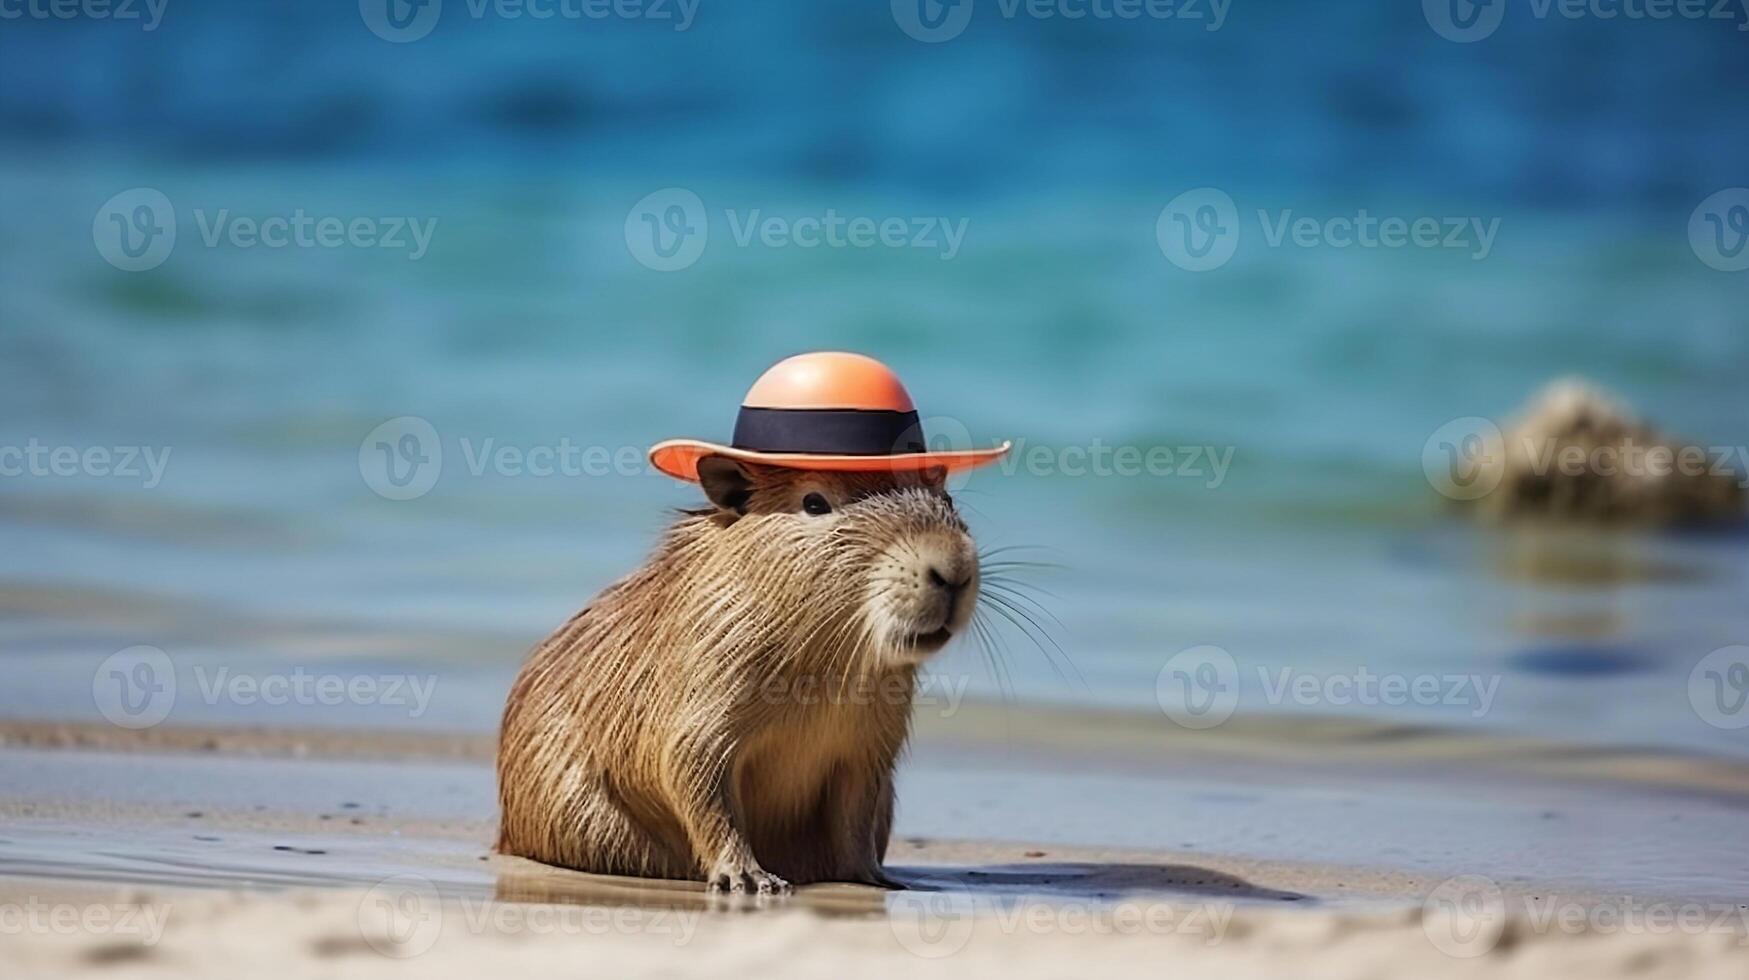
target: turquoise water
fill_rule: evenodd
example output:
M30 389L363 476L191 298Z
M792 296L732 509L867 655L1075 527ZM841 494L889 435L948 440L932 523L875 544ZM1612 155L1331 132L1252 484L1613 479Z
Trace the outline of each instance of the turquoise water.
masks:
M986 546L1034 545L1043 621L1075 668L1060 672L1022 635L1008 636L1009 692L964 648L942 662L977 694L1154 708L1159 670L1180 649L1214 643L1241 665L1242 711L1332 711L1539 732L1577 739L1741 752L1740 734L1703 724L1688 702L1688 673L1704 654L1749 635L1742 538L1630 537L1539 543L1477 532L1451 521L1420 471L1423 442L1450 417L1505 414L1549 375L1582 370L1696 439L1723 444L1742 439L1744 338L1738 282L1695 264L1684 243L1624 224L1606 246L1556 216L1518 215L1538 240L1535 274L1505 260L1454 271L1433 259L1376 254L1267 256L1214 279L1191 279L1162 260L1141 202L1098 200L1044 223L1001 201L971 215L973 228L1004 228L954 260L729 249L670 281L636 265L618 236L627 191L590 182L505 194L442 175L400 184L392 198L448 228L422 262L301 252L181 251L151 276L124 277L93 256L79 213L106 176L12 169L7 183L30 189L6 236L4 436L7 443L168 447L163 479L16 477L3 484L4 580L73 597L117 594L194 604L168 641L149 627L105 639L292 659L308 654L288 640L200 642L201 615L315 624L336 634L456 631L493 637L475 655L506 665L607 581L633 567L687 489L650 473L540 476L469 469L482 445L631 448L680 434L722 437L745 384L779 355L818 345L873 351L899 367L926 416L950 416L974 442L1014 437L1029 446L1210 447L1203 460L1231 454L1226 474L1103 476L993 469L975 474L957 494ZM1402 705L1269 700L1267 680L1283 667L1321 678L1362 672L1495 678L1494 701ZM410 414L430 421L446 454L435 486L415 500L384 500L361 477L358 446L380 421ZM228 180L229 198L266 213L298 200L314 212L381 202L363 177L286 192L283 176ZM79 614L50 629L31 606L10 647L107 654ZM1688 315L1649 327L1657 296L1677 297ZM161 182L188 197L210 185L192 177ZM1642 254L1629 272L1608 257L1621 248ZM552 203L537 211L517 202L523 192Z
M1749 443L1749 285L1702 262L1687 233L1697 202L1743 180L1742 35L1733 25L1513 22L1477 46L1442 42L1416 12L1256 4L1207 37L1179 26L980 20L951 45L912 44L876 9L706 8L690 32L621 23L560 31L525 23L444 21L427 42L388 46L345 11L256 14L192 3L147 39L105 25L24 23L0 41L0 324L0 445L169 449L162 481L83 475L0 478L0 639L9 653L91 661L138 642L186 655L345 663L362 647L503 676L528 645L639 558L688 489L647 472L546 477L469 469L482 445L641 451L669 435L726 436L739 395L768 363L801 349L862 349L895 365L941 437L1066 450L1127 446L1230 460L1224 473L1128 476L983 470L957 492L984 545L1035 545L1044 622L1075 668L1059 671L1022 635L1008 636L1009 690L966 648L940 664L982 694L1156 709L1159 672L1178 650L1212 643L1236 660L1245 712L1328 712L1743 754L1744 731L1705 724L1689 696L1690 672L1709 651L1749 642L1742 536L1525 539L1481 533L1452 521L1421 473L1423 444L1451 418L1508 415L1546 381L1572 373L1594 378L1670 428L1708 445ZM1470 219L1498 228L1488 250L1270 245L1257 215L1348 216ZM296 214L435 222L428 249L265 247L202 238L218 213L255 220ZM1267 681L1284 668L1314 676L1475 676L1498 685L1489 706L1272 700ZM790 219L835 214L963 227L958 249L739 244L735 231L753 215ZM1174 266L1155 237L1165 203L1201 185L1227 192L1244 227L1232 261L1204 274ZM103 260L93 223L116 193L142 186L174 202L179 240L162 266L130 274ZM414 500L385 500L365 480L359 449L379 422L408 415L430 422L445 453L434 487ZM644 196L674 186L699 196L710 240L689 268L653 272L625 230ZM89 705L78 671L0 706L41 713ZM446 717L490 725L488 698Z

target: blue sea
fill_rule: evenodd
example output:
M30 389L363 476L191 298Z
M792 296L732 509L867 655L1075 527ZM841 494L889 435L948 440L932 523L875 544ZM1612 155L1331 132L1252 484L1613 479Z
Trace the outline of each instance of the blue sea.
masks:
M1162 671L1181 650L1214 645L1238 667L1240 712L1322 714L1744 756L1749 739L1705 709L1704 656L1749 641L1744 536L1498 533L1458 521L1422 469L1428 439L1454 418L1505 419L1551 379L1583 375L1703 446L1749 444L1749 273L1729 270L1734 198L1725 197L1710 252L1702 203L1749 182L1749 35L1738 21L1540 18L1516 4L1489 38L1448 41L1416 4L1232 3L1223 21L1036 18L978 0L961 35L931 44L907 36L888 4L701 2L689 27L651 17L539 19L451 0L426 36L398 44L373 33L357 4L170 2L155 30L110 19L0 23L0 447L77 450L79 466L0 475L0 652L16 664L0 712L37 717L92 717L91 670L116 649L149 644L184 662L311 664L342 672L418 662L457 678L426 723L484 728L525 649L640 558L692 490L635 465L647 445L677 435L726 438L743 391L768 364L803 349L858 349L896 367L940 440L1021 443L1016 466L978 471L955 492L983 546L1022 546L1037 626L1006 624L1006 676L964 644L936 664L979 696L1161 712ZM1194 272L1161 246L1162 209L1206 188L1231 200L1239 238L1229 261ZM427 424L442 457L425 491L406 500L371 475L379 425L399 418ZM1327 681L1370 674L1492 684L1489 703L1346 698ZM1369 216L1464 230L1456 247L1341 244ZM1079 473L1098 447L1168 451L1172 473ZM156 452L161 474L103 475L82 455L92 448ZM116 247L152 227L177 231L169 253L139 272ZM641 229L690 227L698 254L671 271ZM635 463L539 475L535 461L570 446ZM868 245L849 241L852 221L902 230ZM1283 677L1312 677L1313 698L1272 696ZM306 222L309 239L269 245L275 223ZM837 219L847 239L823 243L807 230ZM1311 243L1274 231L1313 218ZM192 704L178 721L224 720Z

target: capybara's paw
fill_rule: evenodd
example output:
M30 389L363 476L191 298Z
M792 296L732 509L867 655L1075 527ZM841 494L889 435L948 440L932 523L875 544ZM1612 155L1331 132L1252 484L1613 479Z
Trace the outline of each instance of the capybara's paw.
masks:
M793 888L786 880L764 871L756 866L747 867L742 866L721 865L711 871L707 879L707 888L710 892L739 894L744 893L764 895L789 893Z

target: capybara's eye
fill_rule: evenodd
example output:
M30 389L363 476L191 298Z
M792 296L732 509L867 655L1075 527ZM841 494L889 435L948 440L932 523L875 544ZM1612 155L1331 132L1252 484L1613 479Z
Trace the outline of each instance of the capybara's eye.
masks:
M831 506L824 496L818 493L808 493L802 501L803 510L809 515L820 516L831 512Z

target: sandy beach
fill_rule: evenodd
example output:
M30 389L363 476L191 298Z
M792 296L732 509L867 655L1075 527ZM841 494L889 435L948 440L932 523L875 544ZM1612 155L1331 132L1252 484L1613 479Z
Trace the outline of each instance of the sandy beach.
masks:
M1290 739L1272 722L1177 739L1166 751L1148 719L1071 709L1032 711L1023 733L1003 730L1004 707L981 705L925 728L904 774L900 822L887 865L908 889L890 892L852 885L807 886L785 900L708 897L699 885L583 875L488 853L495 814L487 736L164 726L135 734L112 727L30 722L0 724L0 906L9 976L231 976L263 970L306 976L460 976L519 969L705 975L729 969L811 973L1012 976L1152 972L1163 964L1236 976L1739 976L1749 960L1749 909L1734 886L1749 853L1738 829L1749 798L1749 768L1735 763L1588 750L1431 731L1382 739L1376 726L1351 721L1305 726ZM1619 840L1673 824L1685 829L1622 857ZM1461 781L1427 774L1441 766L1490 791L1477 807Z

